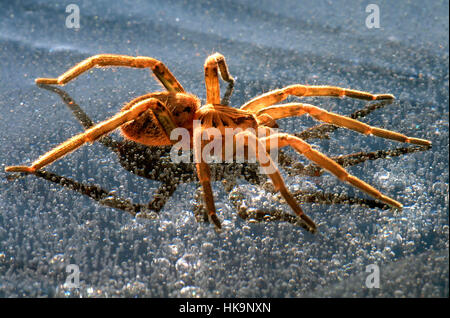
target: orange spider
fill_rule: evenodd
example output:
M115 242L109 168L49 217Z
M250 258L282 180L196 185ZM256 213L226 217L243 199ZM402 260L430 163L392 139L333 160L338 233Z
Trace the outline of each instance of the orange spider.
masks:
M223 80L233 86L234 80L230 74L223 55L216 53L207 58L205 63L206 105L201 105L199 98L186 92L169 70L161 61L148 57L134 57L122 55L102 54L90 57L73 67L57 78L38 78L35 83L64 85L84 72L94 67L119 66L141 68L150 68L167 91L150 93L136 98L124 106L118 114L69 139L43 155L29 166L8 166L5 170L9 172L25 172L32 173L51 163L88 142L92 142L119 127L126 138L150 146L162 146L173 145L178 141L169 139L174 128L182 127L188 130L196 164L198 178L202 187L209 218L218 229L222 227L216 212L210 180L210 170L201 153L205 144L203 139L198 137L207 129L215 127L223 134L226 127L243 129L233 136L234 150L238 143L244 143L248 152L255 156L271 179L276 190L280 192L290 207L311 232L316 232L316 225L302 210L286 186L275 164L268 154L274 144L276 148L290 146L305 157L337 176L340 180L345 181L383 202L400 209L402 204L381 193L373 187L349 173L340 165L325 155L314 149L307 143L298 137L285 133L277 133L271 128L276 127L276 119L307 114L318 120L343 127L368 135L369 134L398 141L428 146L432 143L425 139L411 138L399 133L367 125L359 121L327 111L312 105L300 103L277 104L290 96L346 96L366 100L394 99L391 94L380 94L376 95L360 91L330 86L308 86L297 84L268 92L254 98L238 109L220 104L219 72ZM263 127L268 134L262 137L251 131L258 131ZM194 120L199 120L201 125L193 125Z

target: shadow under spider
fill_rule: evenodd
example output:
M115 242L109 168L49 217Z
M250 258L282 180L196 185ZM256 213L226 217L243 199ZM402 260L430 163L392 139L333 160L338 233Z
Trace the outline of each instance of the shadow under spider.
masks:
M158 213L173 194L180 183L198 182L195 170L195 163L172 163L170 156L170 146L164 147L150 147L128 140L116 140L107 135L97 141L117 154L121 165L127 170L137 175L162 183L151 201L147 204L138 204L119 197L115 193L105 190L98 186L80 183L69 178L57 175L40 169L32 174L88 196L101 204L125 211L136 217L156 218ZM256 164L246 163L228 163L226 164L210 164L212 180L223 182L230 201L242 219L255 222L270 221L282 221L301 226L307 228L295 215L287 213L278 208L266 211L255 208L247 208L242 193L234 191L236 178L242 178L251 184L260 186L267 181L267 177L259 172L259 168ZM363 205L373 208L390 209L387 205L371 199L355 198L340 194L316 192L313 193L298 191L292 193L299 203L306 203ZM352 166L366 161L399 156L429 149L431 147L417 146L411 147L402 147L391 150L380 150L372 152L360 152L331 158L344 167ZM278 163L289 175L299 175L320 176L325 171L313 163L303 167L296 159L280 150L278 154ZM37 85L59 95L85 129L90 128L94 123L68 93L58 87L42 84ZM295 135L305 140L316 138L324 139L329 138L329 134L340 127L329 124L319 124ZM360 118L366 116L375 110L384 107L392 101L384 101L378 103L370 104L348 116L352 118ZM194 212L198 221L208 221L206 211L203 206L198 189L195 198ZM222 104L227 105L233 90L233 86L229 85L222 100Z

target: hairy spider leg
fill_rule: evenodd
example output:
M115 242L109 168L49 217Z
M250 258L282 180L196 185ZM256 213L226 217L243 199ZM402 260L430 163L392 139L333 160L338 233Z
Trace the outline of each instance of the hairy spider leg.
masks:
M57 78L38 78L35 80L37 84L53 84L64 85L81 74L94 67L108 67L115 66L139 68L150 68L155 76L168 91L175 92L184 92L184 89L167 67L160 61L149 57L140 56L134 57L125 55L105 54L100 54L88 58L82 61L61 75Z
M204 65L205 77L206 94L207 104L220 104L221 102L220 98L219 71L222 79L232 85L234 84L234 78L230 75L224 56L219 53L214 53L207 58Z
M340 165L333 160L322 153L314 149L307 143L298 137L285 133L279 133L267 137L261 138L261 141L265 143L267 150L270 150L273 145L277 145L278 148L289 146L310 160L332 173L339 179L352 185L367 193L373 197L392 206L400 209L402 208L402 204L391 198L386 196L370 185L356 177L350 174Z
M243 131L235 135L235 144L242 143L248 147L249 151L255 156L263 170L271 179L276 191L280 192L280 193L287 203L299 218L305 223L307 230L313 233L316 232L317 226L302 210L295 199L286 186L278 168L268 153L268 149L266 146L266 142L263 138L259 138L253 133L249 131Z
M365 135L372 135L401 142L416 144L424 146L430 146L431 142L427 140L418 138L412 138L400 133L368 125L360 121L328 111L323 109L309 104L296 103L285 104L275 105L260 109L256 114L257 117L262 115L269 116L274 120L295 116L300 116L306 113L317 120L338 126L350 129Z
M377 100L394 99L394 96L390 94L372 94L367 92L343 88L331 86L312 86L295 84L279 89L273 90L258 96L245 103L241 108L252 112L256 112L262 108L272 105L284 100L290 95L299 97L314 96L330 96L341 97L346 96L348 97L366 100Z
M154 114L155 121L164 131L165 127L159 124L158 116L162 116L166 110L162 103L158 100L154 98L150 98L146 100L140 101L128 109L120 112L109 119L99 123L92 127L60 144L40 157L29 166L11 166L4 168L8 172L27 172L31 173L61 158L67 154L75 150L87 142L93 142L104 135L109 133L126 123L132 121L148 110ZM165 121L170 120L166 118ZM176 125L172 123L174 127Z
M221 229L221 224L219 219L216 214L216 210L214 200L211 184L211 174L209 166L204 160L202 155L204 144L202 137L203 130L200 125L194 128L193 133L193 148L194 158L196 165L196 169L198 178L201 186L203 190L203 195L207 210L208 216L211 222L214 223L217 228Z
M238 143L248 146L248 150L256 157L261 166L272 181L276 190L279 191L288 204L298 217L305 223L308 230L312 232L316 232L316 225L301 209L292 195L287 188L277 167L265 150L259 152L259 149L265 149L265 144L260 141L255 134L248 131L243 131L235 135L233 140L234 144ZM203 130L201 126L194 128L194 157L196 160L196 165L198 177L203 190L204 199L206 206L209 219L214 223L217 228L221 229L221 224L219 218L217 217L213 194L211 186L211 181L210 169L207 163L203 160L202 155L204 143L201 137Z

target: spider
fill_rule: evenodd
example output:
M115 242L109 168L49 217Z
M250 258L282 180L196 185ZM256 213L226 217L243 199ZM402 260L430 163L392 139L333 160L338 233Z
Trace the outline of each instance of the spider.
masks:
M312 233L316 231L316 225L303 211L285 184L276 164L268 153L273 148L291 147L311 161L332 173L342 181L349 183L377 199L395 208L402 209L402 204L382 193L370 185L349 173L340 165L308 144L300 138L290 134L275 131L278 119L307 114L320 121L347 128L366 135L372 135L397 141L427 146L432 145L429 140L409 137L397 132L371 126L357 120L330 112L315 106L303 103L292 103L278 104L290 96L321 96L348 97L366 100L382 100L395 99L392 94L373 94L361 91L331 86L315 86L296 84L267 92L252 99L239 108L235 108L221 104L220 95L219 76L230 85L234 85L234 79L230 74L224 56L218 52L207 57L204 65L206 92L206 104L202 106L199 98L185 90L166 66L160 61L150 57L107 54L99 54L86 59L74 66L57 78L37 78L35 83L64 85L93 67L105 67L118 66L140 68L150 68L156 78L164 87L166 91L149 93L134 99L125 105L119 113L108 119L67 140L41 156L29 166L9 166L4 169L8 172L20 172L33 173L57 160L88 142L92 142L120 127L122 133L126 138L148 146L173 146L177 141L170 138L172 131L177 128L185 128L190 134L190 146L194 153L197 175L202 189L209 220L220 230L221 222L217 216L211 184L210 168L201 153L206 144L201 134L211 128L217 128L223 136L226 128L241 128L232 137L235 157L237 145L244 145L249 153L256 157L262 168L270 178L276 191L280 193L288 205ZM265 132L263 136L259 134L261 127ZM195 120L199 121L201 125L194 125Z

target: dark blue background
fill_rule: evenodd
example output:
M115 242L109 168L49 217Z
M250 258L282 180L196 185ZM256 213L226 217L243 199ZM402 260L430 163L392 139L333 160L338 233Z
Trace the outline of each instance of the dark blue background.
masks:
M448 84L448 1L378 1L381 28L368 29L365 24L368 1L165 1L0 1L0 297L48 296L243 297L292 297L315 296L372 297L425 297L448 296ZM82 127L57 95L34 85L35 77L55 77L85 58L100 53L114 53L151 56L164 62L187 90L204 99L203 62L208 55L217 51L226 56L231 73L237 80L230 104L238 107L258 94L294 83L333 85L396 95L396 101L362 119L369 124L432 140L432 149L390 158L366 162L349 168L350 172L406 205L402 213L359 205L304 203L302 208L320 225L318 234L312 235L290 224L277 222L262 224L247 223L239 218L220 182L213 184L219 216L224 223L224 231L217 235L212 226L196 222L192 210L197 182L180 185L156 220L135 219L125 212L108 207L58 184L32 176L9 180L3 170L8 165L29 163L60 142L82 131ZM122 168L115 154L98 143L82 148L45 169L85 184L94 184L136 203L148 203L160 183L136 175ZM124 103L139 95L161 89L145 70L121 69L95 69L68 84L64 89L96 123L115 114ZM362 151L398 148L400 144L339 129L331 134L329 140L311 140L321 151L332 156ZM363 198L367 196L327 174L317 177L284 175L289 189L340 194ZM247 197L247 206L288 208L262 189L239 180L236 189ZM307 98L307 102L347 115L369 103L349 99ZM279 121L281 128L288 132L298 132L314 125L314 120L304 117ZM65 266L70 263L79 265L81 285L77 291L65 287ZM66 5L76 3L80 9L80 27L78 31L66 28ZM368 264L378 264L381 276L379 289L365 288Z

